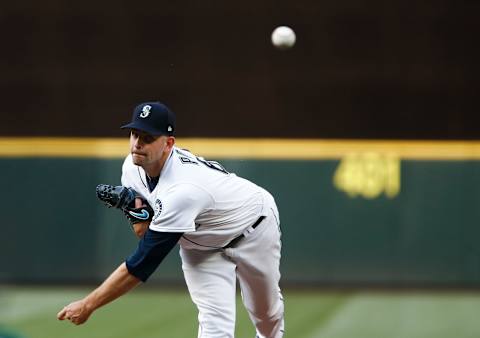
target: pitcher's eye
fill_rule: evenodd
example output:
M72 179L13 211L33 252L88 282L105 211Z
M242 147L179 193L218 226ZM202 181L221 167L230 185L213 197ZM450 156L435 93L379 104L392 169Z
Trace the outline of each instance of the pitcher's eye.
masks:
M144 142L145 143L149 144L155 141L155 137L154 137L150 135L144 135L142 138Z

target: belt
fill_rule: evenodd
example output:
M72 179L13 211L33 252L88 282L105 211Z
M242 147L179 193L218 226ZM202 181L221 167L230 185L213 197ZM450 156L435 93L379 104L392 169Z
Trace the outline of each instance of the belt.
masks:
M245 233L249 233L253 231L266 217L267 216L260 216L254 224L248 228L240 235L232 240L222 248L224 249L229 248L234 246L241 240L245 237Z

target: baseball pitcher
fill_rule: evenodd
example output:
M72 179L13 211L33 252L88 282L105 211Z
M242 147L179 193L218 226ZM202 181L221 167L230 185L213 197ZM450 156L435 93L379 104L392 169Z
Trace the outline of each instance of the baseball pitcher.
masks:
M123 162L121 186L101 185L97 186L97 196L109 206L123 211L140 239L136 250L96 289L84 298L65 306L56 316L61 320L66 319L77 325L84 323L95 310L124 294L141 282L146 282L167 254L179 242L184 276L192 299L199 311L198 338L234 337L235 320L236 280L240 285L243 302L256 329L257 337L279 338L284 334L284 308L282 295L279 287L281 246L278 209L271 194L257 185L225 170L218 162L208 161L175 146L175 114L160 102L147 102L139 105L134 109L131 123L121 127L130 131L130 153Z

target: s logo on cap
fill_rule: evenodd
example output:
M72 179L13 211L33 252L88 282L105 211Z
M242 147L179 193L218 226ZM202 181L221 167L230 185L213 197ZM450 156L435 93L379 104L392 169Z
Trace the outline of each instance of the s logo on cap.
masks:
M142 118L145 118L149 116L151 108L153 108L149 105L145 105L142 109L142 111L139 116Z

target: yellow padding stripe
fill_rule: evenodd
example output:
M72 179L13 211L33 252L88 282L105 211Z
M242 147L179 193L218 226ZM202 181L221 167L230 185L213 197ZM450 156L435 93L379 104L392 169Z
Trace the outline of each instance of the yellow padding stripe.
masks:
M480 141L421 141L351 140L295 139L246 139L214 138L210 139L200 138L177 138L176 144L206 158L261 159L289 159L296 160L307 159L338 159L348 154L355 153L376 153L391 154L403 159L428 160L480 160ZM129 143L127 138L60 138L38 137L0 137L0 157L76 157L99 158L123 158L129 151Z

